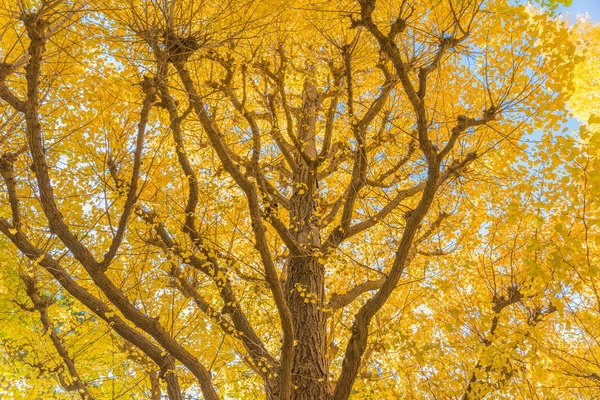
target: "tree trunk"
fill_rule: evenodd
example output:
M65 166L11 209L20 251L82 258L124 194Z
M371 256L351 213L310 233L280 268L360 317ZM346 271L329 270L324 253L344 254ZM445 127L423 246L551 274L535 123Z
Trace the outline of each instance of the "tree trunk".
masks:
M328 378L329 363L327 357L327 340L326 319L322 309L322 300L324 296L324 269L314 257L307 256L298 258L290 257L288 261L288 277L286 290L289 306L294 319L294 333L297 343L295 350L294 365L292 371L292 376L294 388L292 396L293 400L301 400L330 399L331 393Z
M294 362L292 370L293 400L326 400L332 398L328 380L327 335L325 314L322 310L324 299L324 267L319 262L316 252L320 246L319 219L315 214L317 206L318 188L316 177L316 162L317 153L315 140L316 110L318 106L318 95L313 79L307 79L304 84L304 89L301 116L299 120L298 131L305 156L297 155L297 168L294 174L294 192L290 200L291 208L291 221L295 238L301 249L301 255L291 252L287 262L287 275L285 287L287 301L293 318L295 343Z

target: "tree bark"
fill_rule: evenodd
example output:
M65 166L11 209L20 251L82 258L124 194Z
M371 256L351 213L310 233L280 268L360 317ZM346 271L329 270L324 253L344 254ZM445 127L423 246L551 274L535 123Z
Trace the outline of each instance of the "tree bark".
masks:
M318 250L321 244L319 229L319 220L315 213L317 207L318 187L316 176L316 159L317 155L315 137L316 112L318 100L318 94L312 79L306 79L304 89L301 115L298 122L298 135L303 147L304 154L297 157L297 168L293 177L295 185L293 194L290 200L292 225L295 238L301 249L301 254L291 252L287 262L287 276L285 288L286 297L294 322L295 349L292 376L293 389L291 399L298 400L330 399L331 395L328 379L329 363L327 357L327 339L326 316L323 310L325 294L325 282L324 266L318 262Z
M327 341L326 316L322 309L322 300L324 296L324 269L314 257L289 257L288 262L288 282L286 286L287 300L294 319L294 333L296 340L294 363L292 371L292 382L294 386L291 399L298 400L330 399L331 392L328 380L329 364L327 357Z

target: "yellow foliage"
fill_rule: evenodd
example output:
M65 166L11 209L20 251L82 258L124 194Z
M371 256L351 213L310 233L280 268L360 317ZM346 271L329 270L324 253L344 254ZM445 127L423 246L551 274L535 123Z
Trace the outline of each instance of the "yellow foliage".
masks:
M506 1L205 1L191 0L45 1L0 0L0 247L0 357L0 398L234 398L238 399L525 398L572 399L598 397L598 267L600 246L598 94L600 28L582 20L574 29L548 11ZM586 125L577 134L561 131L570 111Z

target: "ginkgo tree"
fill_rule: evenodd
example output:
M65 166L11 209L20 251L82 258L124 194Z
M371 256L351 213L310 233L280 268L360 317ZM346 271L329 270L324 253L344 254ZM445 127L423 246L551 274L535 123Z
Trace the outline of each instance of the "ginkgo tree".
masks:
M578 59L576 35L550 11L512 1L449 0L439 1L312 1L92 0L2 1L0 88L2 127L0 146L2 261L0 300L3 304L1 388L10 398L205 398L332 399L363 398L526 398L536 391L550 398L592 395L594 388L550 388L562 374L577 376L558 361L569 357L537 344L544 341L562 349L575 346L584 353L583 338L554 322L565 308L555 298L563 276L545 273L539 236L551 211L542 176L534 172L552 145L537 153L523 144L530 133L560 131ZM588 297L571 286L570 296Z

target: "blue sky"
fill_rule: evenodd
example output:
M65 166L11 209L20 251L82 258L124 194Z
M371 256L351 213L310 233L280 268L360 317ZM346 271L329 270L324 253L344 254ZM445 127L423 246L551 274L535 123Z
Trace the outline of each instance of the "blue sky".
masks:
M593 20L600 21L600 0L572 0L572 3L570 7L564 8L561 11L568 13L573 16L572 22L577 14L589 13Z

